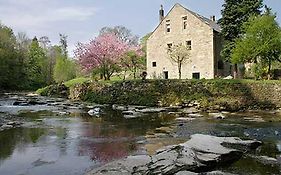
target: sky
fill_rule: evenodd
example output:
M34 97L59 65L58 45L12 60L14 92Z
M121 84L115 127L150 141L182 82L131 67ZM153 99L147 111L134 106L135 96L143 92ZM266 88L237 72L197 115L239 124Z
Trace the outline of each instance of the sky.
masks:
M15 33L24 32L32 39L36 35L39 39L42 36L48 36L52 42L52 44L57 44L59 40L59 33L68 35L69 55L73 55L73 51L77 42L87 42L97 36L101 28L105 26L111 26L121 25L126 27L131 30L135 34L141 37L150 32L158 25L159 19L159 10L161 3L164 7L165 15L175 3L179 3L191 10L204 16L208 17L214 14L218 20L221 16L221 10L224 0L145 0L61 0L0 0L0 21L13 29ZM277 14L279 24L281 24L281 0L264 0L264 3L272 8Z

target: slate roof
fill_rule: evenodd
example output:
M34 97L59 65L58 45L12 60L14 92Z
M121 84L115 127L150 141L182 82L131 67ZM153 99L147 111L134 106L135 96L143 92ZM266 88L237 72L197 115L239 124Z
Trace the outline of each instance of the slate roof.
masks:
M176 5L178 5L185 9L187 11L192 14L203 22L210 26L214 30L218 32L221 32L221 27L215 22L217 21L213 21L210 19L198 14L199 13L196 13L186 8L180 4L177 3Z

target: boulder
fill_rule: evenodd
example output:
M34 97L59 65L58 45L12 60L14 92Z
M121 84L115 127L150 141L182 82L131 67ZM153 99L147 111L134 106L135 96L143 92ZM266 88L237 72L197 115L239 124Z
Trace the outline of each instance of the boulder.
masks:
M199 118L204 116L201 114L195 113L191 113L193 114L188 114L188 116L194 118Z
M99 116L101 113L101 108L97 107L96 108L89 110L88 113L90 116Z
M224 115L221 113L209 113L209 115L216 119L225 119L225 115Z
M124 116L124 118L128 119L141 117L143 115L139 112L133 111L123 111L122 113Z
M247 149L255 149L262 143L254 140L244 141L235 137L218 137L200 134L196 134L191 136L190 140L182 144L169 146L157 151L155 155L151 156L130 156L122 160L116 161L99 168L88 173L88 175L105 174L105 175L118 174L175 174L179 175L183 174L192 175L196 174L195 172L207 172L207 171L220 166L226 163L232 163L238 160ZM209 172L210 175L218 174L221 175L228 173L218 172Z
M189 107L191 108L184 108L181 110L179 111L186 114L191 114L198 113L201 111L193 107Z
M137 112L146 113L155 113L164 112L168 110L167 108L146 108L142 109L136 109Z

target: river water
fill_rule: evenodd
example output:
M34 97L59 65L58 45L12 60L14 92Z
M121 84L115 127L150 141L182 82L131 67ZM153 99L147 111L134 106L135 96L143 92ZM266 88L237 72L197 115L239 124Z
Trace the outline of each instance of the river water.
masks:
M152 154L158 149L167 145L182 143L188 140L191 135L196 133L213 135L218 136L236 136L245 139L257 139L265 142L256 152L251 155L245 156L239 161L231 165L219 168L218 169L228 172L239 174L280 174L280 167L279 163L269 163L257 160L256 156L268 156L280 160L281 148L281 113L278 111L252 111L232 113L224 113L225 119L222 120L216 119L211 115L206 113L201 113L203 117L190 118L184 114L171 112L153 113L136 118L125 119L121 111L114 110L109 106L100 106L100 114L92 116L88 114L89 110L94 107L89 104L75 103L61 99L32 98L41 101L47 102L46 104L20 105L13 105L15 101L23 101L29 98L18 94L7 94L0 99L0 117L4 115L8 114L13 116L12 120L19 119L24 122L21 127L0 131L0 175L81 175L88 171L111 161L123 158L129 155Z

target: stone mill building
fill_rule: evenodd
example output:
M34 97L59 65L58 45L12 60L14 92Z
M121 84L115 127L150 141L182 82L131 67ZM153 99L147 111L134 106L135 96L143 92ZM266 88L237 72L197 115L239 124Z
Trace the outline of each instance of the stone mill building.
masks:
M230 75L230 68L228 64L224 63L221 59L220 54L222 47L222 40L220 34L221 30L220 26L216 23L214 15L210 18L206 18L194 12L193 12L179 4L176 4L168 13L165 17L164 14L163 5L159 12L160 18L160 22L156 29L152 33L147 42L147 68L148 78L154 78L175 79L179 78L178 73L178 67L176 62L171 61L166 50L176 44L182 43L187 45L191 48L189 61L182 65L182 79L203 79L201 78L210 79Z

